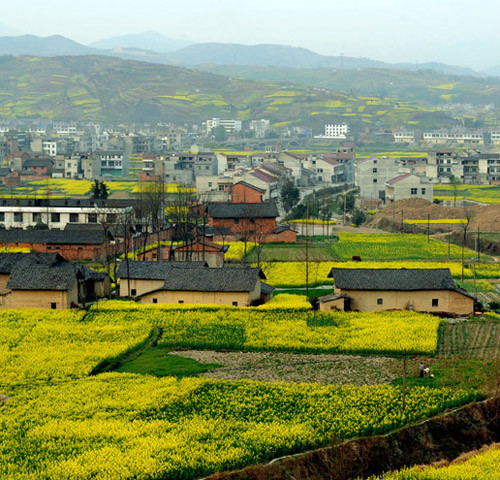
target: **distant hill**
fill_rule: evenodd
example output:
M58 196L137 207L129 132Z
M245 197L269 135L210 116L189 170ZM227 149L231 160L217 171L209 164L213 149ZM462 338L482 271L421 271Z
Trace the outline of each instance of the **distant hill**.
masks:
M464 67L447 65L434 62L419 64L401 63L395 64L364 58L320 55L307 49L282 45L255 45L251 46L236 44L204 43L192 45L176 52L169 53L169 57L178 64L191 66L201 64L260 66L271 66L301 69L319 69L323 68L330 69L383 68L417 70L431 69L441 73L453 75L466 75L481 76L481 74L471 69Z
M0 54L21 55L35 55L44 56L67 55L85 55L101 53L99 50L89 47L80 44L63 36L57 35L46 37L40 37L32 35L23 35L19 36L10 36L0 37Z
M146 32L113 37L108 38L97 41L90 44L91 47L102 49L111 50L118 48L127 48L141 50L145 50L163 53L175 51L188 46L192 44L192 42L170 38L154 31L146 31Z
M324 123L349 122L356 132L368 127L377 128L380 124L387 128L410 124L424 128L446 127L463 123L460 119L445 111L381 96L359 96L352 93L300 86L282 87L271 83L237 79L189 69L103 56L13 57L0 57L0 118L37 118L77 120L149 122L163 121L199 123L211 117L236 118L246 121L255 118L269 118L274 126L301 125L319 133L323 131ZM442 78L436 74L436 83Z
M385 66L384 62L367 59L361 59L350 57L334 57L321 55L304 48L281 45L254 45L250 46L238 44L204 43L189 46L170 55L172 59L183 65L194 65L208 63L223 65L249 65L272 66L304 68L341 68L378 67Z
M422 69L417 71L382 68L334 69L313 69L233 65L210 65L198 65L197 69L224 76L267 82L278 82L290 85L295 84L326 88L344 92L350 95L372 95L384 97L394 97L402 100L430 105L446 105L450 103L493 104L500 106L500 79L492 84L491 80L469 76L458 76L446 74L440 74L433 70Z
M402 70L431 70L448 75L467 75L479 77L486 75L468 68L436 63L412 64L405 63L393 64L366 58L321 55L304 48L281 45L252 45L208 43L191 45L176 51L168 51L179 47L184 41L171 39L155 32L146 32L141 34L110 38L95 43L90 46L86 46L59 35L48 37L39 37L32 35L25 35L14 37L0 37L0 54L49 56L66 55L108 55L127 59L172 65L195 67L202 64L253 66L269 66L300 69L345 69L368 68L386 68Z

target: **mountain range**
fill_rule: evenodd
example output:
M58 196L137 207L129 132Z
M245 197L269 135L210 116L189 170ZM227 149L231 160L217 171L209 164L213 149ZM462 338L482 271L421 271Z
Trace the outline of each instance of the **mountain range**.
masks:
M0 118L31 118L113 122L146 122L201 123L212 117L237 118L243 121L260 118L268 118L274 126L300 125L318 132L322 131L325 123L348 122L357 130L383 125L387 128L410 124L423 128L438 128L462 124L462 119L452 112L385 96L366 96L353 92L296 85L290 86L261 81L245 80L173 66L127 60L107 56L83 55L47 57L31 56L0 56ZM450 88L459 92L463 82L449 83L449 77L433 73L432 85L415 85L415 88L434 90L434 82L439 94L447 95ZM493 98L500 98L500 85L489 85L483 80L470 78L467 89L482 89Z
M466 67L455 66L432 62L417 64L403 63L395 64L364 58L321 55L304 48L279 45L252 45L205 43L189 45L187 41L172 39L153 31L149 31L141 34L127 35L105 39L86 46L59 35L42 38L30 35L0 37L0 54L49 56L66 55L105 55L162 64L194 67L207 64L224 65L257 66L268 67L268 66L305 69L345 69L368 68L387 68L401 70L431 70L450 75L467 75L480 77L500 74L500 66L493 67L482 72L478 72Z

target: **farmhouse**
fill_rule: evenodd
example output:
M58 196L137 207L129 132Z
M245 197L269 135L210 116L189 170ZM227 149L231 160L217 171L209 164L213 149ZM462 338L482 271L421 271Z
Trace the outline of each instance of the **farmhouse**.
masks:
M95 272L82 265L71 264L57 253L2 253L0 257L0 306L7 308L28 308L63 309L84 304L86 301L105 296L109 293L110 281L107 274L100 272Z
M172 269L189 268L197 268L200 275L200 268L204 268L207 266L206 262L173 262L151 261L138 261L126 260L121 262L116 275L120 279L119 286L119 293L120 297L136 297L159 288L164 284L166 277L172 273Z
M333 268L328 276L334 279L335 286L334 293L319 298L320 310L326 311L333 310L357 310L366 312L388 310L409 310L460 315L468 315L474 312L474 298L464 290L457 288L450 273L449 269L357 269Z
M127 297L130 289L130 296L137 298L140 303L178 303L247 306L268 298L272 295L272 290L262 289L260 279L265 279L265 275L258 268L209 268L205 262L149 262L125 261L120 264L117 274L120 280L119 287L120 297Z
M254 268L177 268L172 270L161 287L156 290L141 295L138 299L140 303L176 303L230 305L235 306L248 306L261 300L261 285L260 278L265 278L260 269Z

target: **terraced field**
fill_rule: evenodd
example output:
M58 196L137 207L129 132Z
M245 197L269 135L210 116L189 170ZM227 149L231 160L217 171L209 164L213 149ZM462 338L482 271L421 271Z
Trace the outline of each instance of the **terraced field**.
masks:
M437 355L443 357L458 356L472 358L497 358L500 354L500 321L497 319L485 319L476 321L460 321L456 323L444 323L440 325Z

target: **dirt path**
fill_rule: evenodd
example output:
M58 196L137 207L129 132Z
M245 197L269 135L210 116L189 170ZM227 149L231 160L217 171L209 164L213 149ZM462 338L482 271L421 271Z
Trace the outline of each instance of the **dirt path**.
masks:
M223 352L190 350L171 353L196 360L202 363L216 363L224 366L205 373L201 375L215 379L233 380L248 379L260 381L313 382L324 384L351 384L360 385L389 383L400 375L399 361L392 358L382 358L336 355L320 355L262 352Z

